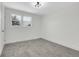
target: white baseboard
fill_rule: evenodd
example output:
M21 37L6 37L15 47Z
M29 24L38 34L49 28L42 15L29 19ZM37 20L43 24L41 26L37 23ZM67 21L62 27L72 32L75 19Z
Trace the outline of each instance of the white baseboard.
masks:
M4 43L7 44L19 42L31 40L38 39L40 37L36 37L38 38L34 38L25 40L19 40L7 42Z
M65 47L67 47L71 49L79 51L78 49L74 49L76 48L69 46L71 45L62 44L62 43L51 40L50 40L46 38L41 38L47 40L48 40L48 41L56 43ZM8 42L4 43L6 44L12 43L25 41L37 39L39 38L31 38L33 39L22 40L16 41Z
M74 50L79 51L79 49L77 49L73 47L72 47L69 45L63 44L59 42L53 41L46 38L42 38L49 41L60 45L66 47Z

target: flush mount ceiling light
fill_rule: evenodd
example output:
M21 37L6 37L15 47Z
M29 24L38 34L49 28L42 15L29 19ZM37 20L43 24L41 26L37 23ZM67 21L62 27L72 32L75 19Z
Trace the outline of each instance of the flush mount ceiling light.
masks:
M38 8L42 7L44 4L44 2L33 2L33 7Z

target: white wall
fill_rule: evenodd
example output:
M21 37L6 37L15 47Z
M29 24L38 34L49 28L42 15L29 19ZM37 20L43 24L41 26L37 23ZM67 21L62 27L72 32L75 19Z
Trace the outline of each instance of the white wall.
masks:
M4 32L1 31L4 30L4 7L2 3L0 3L0 55L1 55L4 45Z
M2 44L1 33L1 2L0 5L0 54L1 56L2 48Z
M6 43L10 43L20 41L24 41L32 39L40 38L40 24L41 16L36 15L29 13L25 12L12 9L8 8L6 8ZM20 15L31 16L32 18L32 27L28 28L26 26L26 28L21 26L15 27L11 25L11 21L10 16L12 13Z
M76 50L79 50L79 8L65 8L67 9L57 10L59 11L55 13L51 13L50 15L44 17L42 21L42 38L46 39L53 42L66 46Z

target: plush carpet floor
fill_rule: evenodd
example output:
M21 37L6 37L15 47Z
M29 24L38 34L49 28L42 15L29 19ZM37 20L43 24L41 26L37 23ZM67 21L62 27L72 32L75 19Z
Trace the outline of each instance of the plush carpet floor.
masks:
M78 51L65 47L52 42L46 41L48 40L40 39L34 39L36 40L31 40L22 42L12 43L10 44L6 44L3 50L1 57L79 57L79 51Z

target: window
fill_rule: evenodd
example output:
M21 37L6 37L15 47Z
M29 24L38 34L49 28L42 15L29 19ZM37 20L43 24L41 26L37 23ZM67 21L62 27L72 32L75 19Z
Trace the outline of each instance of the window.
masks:
M32 17L24 16L23 17L23 25L24 27L29 26L33 25L32 24Z
M12 25L12 26L19 25L23 26L24 27L32 26L32 17L26 16L24 16L13 14L11 15Z
M12 23L13 27L15 25L21 25L21 16L20 15L13 14L11 15Z

